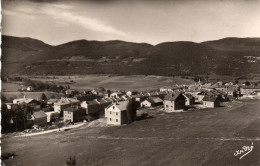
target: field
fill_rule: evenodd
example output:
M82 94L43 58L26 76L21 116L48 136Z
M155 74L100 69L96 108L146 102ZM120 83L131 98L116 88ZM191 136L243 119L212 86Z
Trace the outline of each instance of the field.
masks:
M2 138L2 152L14 152L17 156L12 159L5 160L6 165L32 166L39 165L53 166L66 165L66 160L71 156L75 156L77 161L77 165L95 165L128 166L135 165L148 166L153 165L202 166L217 166L222 165L241 166L248 165L255 166L260 165L260 105L259 100L244 100L237 102L232 102L230 107L221 107L214 109L209 109L183 112L179 113L166 113L156 110L147 110L153 118L137 121L129 125L125 125L116 127L87 127L86 125L80 128L71 130L24 138L6 137ZM234 156L235 151L242 150L242 146L249 146L253 143L254 148L252 152L240 160L238 156Z
M160 88L162 86L166 86L178 84L189 84L193 83L193 81L188 79L177 78L162 76L144 76L140 75L124 76L119 76L99 75L82 75L78 76L71 76L69 80L67 76L43 77L30 77L28 78L33 79L41 81L52 82L64 84L65 82L69 83L72 79L74 83L71 84L71 89L82 90L91 89L101 87L103 87L107 89L116 90L152 90Z
M44 93L45 94L47 98L49 98L53 95L54 95L56 99L60 98L64 96L64 94L52 92L2 92L2 95L6 97L7 98L14 98L12 99L19 98L23 98L25 96L27 98L31 98L36 100L41 98L42 93Z

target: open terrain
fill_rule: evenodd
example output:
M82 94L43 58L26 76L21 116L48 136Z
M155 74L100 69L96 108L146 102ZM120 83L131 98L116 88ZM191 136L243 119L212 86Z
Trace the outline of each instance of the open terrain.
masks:
M203 166L215 166L224 165L241 166L248 165L255 166L260 165L260 104L259 100L240 100L242 101L229 103L233 107L221 107L214 109L209 109L167 114L158 110L147 110L154 117L149 119L137 121L129 125L109 127L91 127L83 126L77 129L24 138L6 137L2 138L2 152L14 152L17 156L4 162L8 165L30 166L41 165L56 165L64 165L69 156L75 156L77 161L77 165L100 165L123 166L136 165L147 166L154 165ZM234 156L235 151L242 150L242 146L249 146L253 143L254 148L252 152L240 160L238 156Z
M63 83L66 82L70 82L70 80L74 80L72 84L70 84L71 89L81 90L92 89L100 87L103 87L107 89L116 90L151 90L158 89L163 86L161 85L168 86L179 84L179 85L183 84L187 84L186 85L194 83L194 81L189 79L176 78L164 76L147 76L139 75L123 76L101 75L79 75L77 76L71 76L69 80L67 76L59 76L51 77L43 77L45 76L37 77L30 77L28 78L32 79L45 82L54 82L58 84L62 84L67 85Z

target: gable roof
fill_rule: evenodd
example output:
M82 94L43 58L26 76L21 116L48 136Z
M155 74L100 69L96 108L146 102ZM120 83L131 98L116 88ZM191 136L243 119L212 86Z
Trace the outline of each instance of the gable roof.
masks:
M195 98L190 94L186 93L187 94L183 94L184 96L192 100L193 99Z
M160 103L164 101L162 100L158 97L151 97L147 99L149 100L147 101L150 101L152 103Z
M113 100L109 98L108 98L104 99L108 102L111 102L112 104Z
M122 111L127 110L127 106L129 102L127 101L121 101L123 102L119 102L115 104L117 108L118 108Z
M74 107L67 107L69 108L65 108L64 111L73 112L77 111L78 109Z
M44 118L48 116L43 112L45 111L36 111L38 112L33 112L33 115L35 119L40 118Z
M112 104L107 107L107 109L113 106L116 106L120 111L124 111L127 110L127 106L129 102L127 101L122 101L120 102L119 102Z
M14 99L14 101L18 102L18 103L26 103L27 104L33 101L37 101L31 98L19 98L19 99ZM38 101L37 102L38 102Z
M203 99L203 101L215 102L218 98L219 100L219 96L205 96Z
M181 95L183 94L179 92L175 93L169 93L165 96L164 100L173 101L174 101Z
M94 100L90 101L86 101L86 103L89 105L93 105L100 104L98 101Z
M79 103L80 101L76 99L72 98L62 98L60 99L56 102L53 104L58 105L65 105L73 103Z
M108 102L104 99L100 99L97 101L101 103L99 104L104 104Z

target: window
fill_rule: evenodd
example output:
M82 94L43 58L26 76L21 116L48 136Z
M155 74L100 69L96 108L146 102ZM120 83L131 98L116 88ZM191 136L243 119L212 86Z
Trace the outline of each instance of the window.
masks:
M112 121L111 117L110 120L111 121Z
M166 109L167 108L170 106L166 105Z
M118 122L118 119L116 119L116 122Z
M113 109L115 109L115 106L113 106Z
M115 114L118 115L118 113Z
M110 115L112 112L113 111L110 111Z

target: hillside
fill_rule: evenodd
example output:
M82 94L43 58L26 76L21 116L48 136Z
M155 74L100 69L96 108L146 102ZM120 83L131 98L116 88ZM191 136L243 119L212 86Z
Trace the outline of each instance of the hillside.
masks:
M149 74L158 75L202 75L214 73L219 75L244 76L254 73L259 74L260 69L259 65L260 49L260 38L227 38L214 41L209 41L200 43L188 42L165 42L154 46L146 43L135 43L115 40L113 41L94 41L82 40L74 41L56 46L52 46L35 39L6 36L2 36L2 55L3 74L8 74L47 75L85 74L110 74L127 75L134 74L145 75Z

